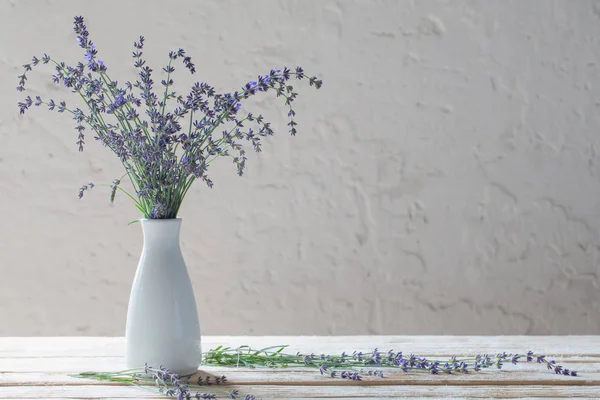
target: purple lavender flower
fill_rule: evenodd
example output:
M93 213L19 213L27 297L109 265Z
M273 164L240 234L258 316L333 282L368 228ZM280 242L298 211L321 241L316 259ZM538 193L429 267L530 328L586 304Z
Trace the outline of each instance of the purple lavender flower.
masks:
M340 373L340 377L343 379L347 379L355 381L359 381L362 380L362 377L358 372L354 371L343 371Z
M92 189L94 185L92 184L94 183L90 183L87 185L82 185L79 190L78 194L78 198L81 199L83 196L85 191L89 189Z
M217 398L215 394L211 393L202 393L196 392L194 396L197 399L215 399Z

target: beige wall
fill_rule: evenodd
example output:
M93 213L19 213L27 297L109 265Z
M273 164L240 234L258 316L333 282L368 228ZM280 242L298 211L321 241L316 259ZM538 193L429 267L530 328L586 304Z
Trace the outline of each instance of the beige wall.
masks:
M146 36L146 53L155 70L160 70L170 49L183 46L197 64L197 78L213 83L221 91L233 89L275 66L300 64L326 82L320 92L298 84L299 135L292 139L286 132L285 108L272 95L255 101L252 109L271 118L278 134L265 144L263 154L249 156L247 175L239 179L229 161L216 164L211 174L216 184L212 191L198 183L184 203L182 243L196 292L202 329L204 334L344 334L367 333L537 334L600 333L600 1L25 1L0 1L0 196L0 335L123 335L129 289L141 248L140 225L126 225L139 214L124 196L108 206L108 191L97 187L79 202L76 189L84 182L108 183L121 174L117 159L90 138L86 151L78 154L70 118L38 108L20 118L15 104L23 96L14 90L23 62L44 52L73 63L81 57L70 22L75 14L85 15L93 39L115 80L134 79L130 61L131 45L140 33ZM50 83L51 69L37 69L28 82L31 93L72 100L71 93ZM175 77L187 85L192 82L182 70Z

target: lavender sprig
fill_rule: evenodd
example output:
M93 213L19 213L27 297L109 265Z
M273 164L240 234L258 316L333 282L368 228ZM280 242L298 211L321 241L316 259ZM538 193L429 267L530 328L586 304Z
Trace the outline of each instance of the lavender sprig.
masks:
M199 376L193 380L190 376L186 377L182 377L166 368L162 367L156 368L146 365L142 368L134 369L116 372L85 372L73 376L80 378L91 379L112 382L130 384L142 388L148 388L154 384L160 392L170 397L175 397L179 399L210 399L225 398L230 399L261 400L249 394L243 397L237 389L227 390L221 387L228 383L226 376L215 377L212 381L210 376ZM210 391L205 390L207 386L211 387Z
M487 368L493 368L502 369L506 363L517 364L524 361L541 363L557 374L572 376L577 376L577 371L564 368L553 360L548 361L543 355L537 355L530 351L525 354L501 353L493 355L483 354L470 358L462 358L452 357L446 360L430 359L412 354L407 355L391 350L382 353L377 348L367 353L356 351L351 354L343 353L339 355L289 354L282 352L288 346L275 346L257 350L244 346L233 348L220 346L203 354L203 364L220 366L253 368L258 367L283 368L297 366L304 366L318 369L321 374L336 378L360 380L364 377L358 373L365 373L370 376L383 377L384 373L381 368L400 370L404 372L425 372L437 375L441 373L449 374L458 373L466 374L480 371Z
M178 95L172 89L176 60L182 60L183 66L193 74L196 70L190 58L182 48L170 52L167 66L161 69L167 76L160 81L164 88L161 98L156 94L152 70L143 58L144 36L134 43L133 60L139 76L134 82L128 81L121 85L108 75L108 68L101 59L82 17L76 15L74 22L77 43L83 51L83 60L72 67L45 54L23 65L24 71L19 77L17 91L24 91L29 71L40 65L53 65L55 72L52 78L54 83L63 85L79 96L88 109L69 107L66 102L38 96L33 100L30 95L17 104L22 115L32 107L46 106L48 110L72 115L77 133L77 147L81 152L84 148L87 130L91 131L95 139L111 150L120 160L135 192L135 196L130 196L145 217L158 219L175 218L184 198L194 181L200 180L210 187L214 185L207 172L211 163L219 157L229 157L236 166L238 175L242 175L246 167L246 152L243 143L249 143L256 152L261 152L262 139L275 133L262 115L249 112L240 113L246 99L258 94L269 92L283 99L288 109L290 135L297 134L296 113L292 106L298 94L290 83L294 77L298 80L307 80L309 85L318 89L323 85L320 79L306 75L301 67L273 69L231 92L219 93L206 82L196 82L187 95ZM120 181L111 185L110 199L112 203L119 188ZM77 195L81 198L87 188L82 187Z

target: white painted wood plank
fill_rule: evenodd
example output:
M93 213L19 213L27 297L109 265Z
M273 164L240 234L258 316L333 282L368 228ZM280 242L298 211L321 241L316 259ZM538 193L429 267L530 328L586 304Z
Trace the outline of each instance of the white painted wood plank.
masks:
M53 372L70 373L90 371L117 371L126 369L123 357L95 357L75 358L67 357L35 358L32 357L28 358L0 358L0 373L7 372Z
M600 364L574 364L570 366L580 370L580 377L571 377L554 374L538 364L534 365L522 364L502 370L485 370L478 373L462 374L442 374L436 375L415 372L405 373L386 369L384 378L372 377L363 374L364 380L358 384L369 385L408 385L412 384L433 385L467 385L538 384L575 386L584 385L600 385ZM225 375L232 384L244 385L255 384L279 384L314 385L347 385L356 383L338 378L334 379L320 374L318 370L312 369L242 369L215 367L204 367L201 375L209 375L213 377ZM98 384L98 381L71 377L66 373L13 372L0 374L0 386L82 385L87 384Z
M0 359L0 373L76 373L88 371L118 371L126 369L123 357L112 357L108 358L100 357L86 358L18 358L12 359L8 358ZM537 377L556 380L570 379L568 377L558 376L547 370L544 364L530 363L521 363L517 365L508 364L500 371L491 368L480 373L516 373L520 371L535 373ZM591 374L600 371L600 363L563 362L560 358L556 360L566 368L577 370L583 376L596 376ZM211 373L218 371L226 375L248 370L243 368L225 367L201 366L199 370ZM274 369L275 373L295 373L295 371L302 371L306 374L319 373L316 369L293 368L295 369ZM271 370L257 369L254 372L271 374ZM390 370L389 374L404 376L406 375L398 371ZM432 375L413 372L408 375L428 376ZM474 377L480 374L469 374Z
M289 385L275 386L258 386L230 386L229 390L234 388L264 399L328 399L332 398L351 399L379 398L384 399L415 398L523 398L527 397L582 398L600 398L600 386L508 386L468 386L464 387L446 386L354 386L347 387L333 386L293 386ZM153 392L132 387L108 386L53 386L45 387L42 392L37 388L16 386L1 388L0 399L22 399L26 398L39 399L69 398L88 399L141 398L161 398Z
M519 397L519 399L524 400L558 400L565 399L565 397ZM331 399L331 397L327 398L321 397L295 397L289 399L298 400L324 400ZM54 397L53 400L64 400L85 399L80 397ZM373 397L360 397L360 400L386 400L391 398ZM457 397L451 397L454 399L472 400L476 399L481 400L481 397L468 397L461 396ZM417 400L430 398L432 397L410 397L396 397L396 399L404 399L402 400L410 399ZM130 400L132 397L111 397L110 400ZM32 397L19 399L22 400L37 400L40 398L33 398ZM8 398L1 398L0 396L0 400L8 400ZM156 397L145 397L148 398L158 398ZM94 398L100 400L102 398ZM139 396L134 398L140 398ZM172 398L166 398L169 399L174 399ZM582 398L587 398L583 396Z
M314 336L280 336L258 337L222 336L203 336L202 341L203 350L206 351L219 345L235 347L242 345L249 345L256 348L288 344L287 352L294 353L298 351L319 353L324 352L331 353L350 352L356 350L367 351L377 347L382 351L391 349L428 356L433 355L455 355L505 352L524 352L532 350L538 353L560 356L581 356L600 357L600 336L336 336L332 337ZM0 358L8 357L95 356L122 356L124 352L124 338L71 337L29 338L31 337L17 338L0 338Z

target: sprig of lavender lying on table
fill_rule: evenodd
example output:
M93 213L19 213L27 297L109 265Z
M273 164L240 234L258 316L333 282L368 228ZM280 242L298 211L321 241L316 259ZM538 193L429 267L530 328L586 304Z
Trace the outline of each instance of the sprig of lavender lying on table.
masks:
M379 368L387 368L399 370L406 372L426 372L434 374L445 373L449 374L477 372L487 368L494 368L501 369L506 364L517 364L521 362L534 362L546 365L547 369L562 375L577 376L577 372L558 365L555 360L549 360L543 355L536 355L532 350L525 354L501 353L493 355L483 354L470 358L429 359L412 354L408 355L390 350L386 352L380 352L377 348L370 352L364 353L357 350L351 354L343 353L339 355L292 354L283 353L287 345L270 347L258 350L245 346L234 348L220 346L205 353L203 359L203 365L209 365L235 367L247 367L252 368L259 367L280 368L304 366L318 369L322 375L327 375L336 378L360 380L364 377L359 372L374 376L383 377L383 372Z
M156 368L146 365L146 367L116 372L85 372L74 376L81 378L92 379L110 382L130 384L142 388L149 388L155 384L161 394L171 397L176 397L181 400L198 399L215 399L219 398L253 400L261 400L251 395L241 395L237 389L227 390L222 387L228 382L226 376L214 377L201 375L193 378L189 377L181 377L177 374L163 367Z
M275 132L262 115L241 111L242 105L249 97L270 91L283 99L287 109L289 133L294 136L297 131L296 113L292 105L298 95L291 83L292 79L308 81L309 85L319 89L323 82L316 77L308 77L302 67L273 69L231 92L217 93L215 88L204 82L195 82L188 93L179 96L174 90L173 74L179 61L193 75L197 68L182 48L170 51L167 65L162 69L163 77L158 91L154 89L153 71L143 58L144 36L134 43L133 64L139 79L119 83L111 77L94 44L90 39L83 17L77 15L73 21L77 41L85 58L72 67L45 54L23 65L25 71L19 76L18 91L25 91L29 73L35 67L47 64L54 67L55 73L52 77L55 84L63 85L76 94L74 104L38 96L28 96L18 104L21 115L33 106L43 106L52 111L69 114L74 121L79 151L83 150L87 129L91 130L95 138L119 157L126 174L111 185L110 200L112 204L118 190L127 195L146 218L163 219L176 217L184 198L194 181L202 180L211 188L213 184L207 173L213 160L222 157L230 158L236 166L238 174L242 175L246 166L246 150L242 143L247 141L257 153L261 151L261 140ZM129 179L136 193L130 193L120 186L124 177ZM86 183L79 190L79 199L95 185Z

